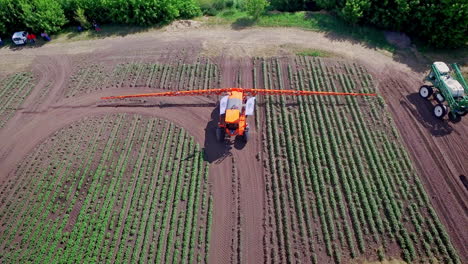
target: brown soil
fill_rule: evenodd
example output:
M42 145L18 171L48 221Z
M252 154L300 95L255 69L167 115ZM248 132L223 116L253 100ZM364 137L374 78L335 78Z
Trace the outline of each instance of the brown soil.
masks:
M364 64L372 71L374 79L390 110L436 209L464 263L468 261L468 233L463 231L468 224L468 213L467 192L459 176L468 174L468 148L466 137L468 130L467 119L457 124L437 120L431 116L431 104L419 98L417 92L429 62L402 51L390 57L384 51L376 51L359 43L329 35L293 29L253 29L238 31L221 28L208 29L202 28L183 32L161 31L144 33L126 37L48 45L32 49L11 50L5 49L0 50L0 57L8 56L10 62L19 61L25 64L24 57L34 57L30 70L39 76L38 84L15 115L0 132L0 183L5 182L20 161L37 145L59 129L86 116L107 113L126 112L152 115L169 120L184 128L205 148L207 160L211 162L210 175L214 199L214 210L209 263L241 262L262 263L265 258L263 245L265 208L264 167L256 156L261 150L261 134L254 130L252 139L246 146L232 145L221 147L216 143L212 133L217 121L217 112L213 108L217 98L196 97L190 98L150 99L145 102L154 107L114 107L102 104L98 97L109 95L155 91L142 87L112 87L65 99L66 88L70 77L78 68L100 61L105 65L115 65L122 62L166 62L180 59L189 64L200 54L213 57L221 71L221 87L243 86L252 87L254 82L245 76L251 76L252 67L250 59L232 59L253 56L270 56L291 53L282 47L292 44L314 49L321 49ZM238 83L239 71L244 78ZM47 96L42 96L46 89Z

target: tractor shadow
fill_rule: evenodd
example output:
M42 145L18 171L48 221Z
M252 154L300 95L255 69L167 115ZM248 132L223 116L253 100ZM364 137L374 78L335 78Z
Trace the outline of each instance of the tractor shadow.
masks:
M232 156L231 149L232 151L232 143L228 142L218 142L216 138L216 128L218 127L219 115L219 105L217 105L212 112L210 120L207 124L205 130L205 134L204 149L203 147L205 161L212 163L218 164L228 157Z
M433 116L432 112L433 110L433 104L428 100L421 98L418 93L414 93L406 96L407 100L413 105L416 110L415 112L409 105L405 105L404 101L401 102L403 106L407 107L412 112L415 117L425 128L429 130L432 135L439 137L447 135L453 132L453 128L447 120L440 120Z

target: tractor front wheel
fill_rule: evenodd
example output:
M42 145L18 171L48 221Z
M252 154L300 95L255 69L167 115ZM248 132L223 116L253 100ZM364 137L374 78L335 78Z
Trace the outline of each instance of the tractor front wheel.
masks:
M422 85L424 86L421 86L419 90L419 94L422 98L427 99L433 94L433 90L432 87L431 87L427 85Z
M441 104L436 104L438 105L434 106L433 113L436 118L441 119L447 114L447 107L445 105Z
M225 133L224 129L220 128L219 126L217 129L216 127L216 138L218 142L223 142L225 138Z
M457 123L461 121L461 116L456 113L452 111L451 111L448 116L449 116L449 120L453 122L453 123Z

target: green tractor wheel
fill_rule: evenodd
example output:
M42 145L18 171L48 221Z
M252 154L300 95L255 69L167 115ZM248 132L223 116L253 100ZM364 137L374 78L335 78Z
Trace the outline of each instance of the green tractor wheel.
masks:
M433 109L433 113L436 118L441 119L447 114L447 107L445 105L441 104L436 104Z
M424 85L420 87L419 94L422 98L427 99L433 94L433 90L431 86L425 85Z

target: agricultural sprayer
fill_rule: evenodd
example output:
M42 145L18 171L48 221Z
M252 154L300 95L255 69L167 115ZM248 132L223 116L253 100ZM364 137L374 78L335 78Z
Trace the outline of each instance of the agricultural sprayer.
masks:
M225 95L220 99L219 106L219 121L216 130L216 139L221 142L224 141L226 137L237 136L241 137L244 141L248 141L249 137L249 125L247 122L247 116L254 114L256 95L278 95L301 96L315 95L358 96L374 96L377 94L367 93L328 92L316 91L282 90L256 89L230 88L223 88L221 89L197 90L166 92L152 93L128 95L118 96L102 97L103 100L112 99L138 98L145 97L163 97L186 96L211 95Z
M430 100L431 96L437 103L432 110L435 117L442 119L447 113L450 120L455 123L459 122L462 116L466 115L468 112L468 86L462 75L462 74L457 64L452 64L450 70L449 66L442 62L434 62L431 67L431 71L424 80L432 83L432 85L424 85L420 87L419 93L422 98Z

